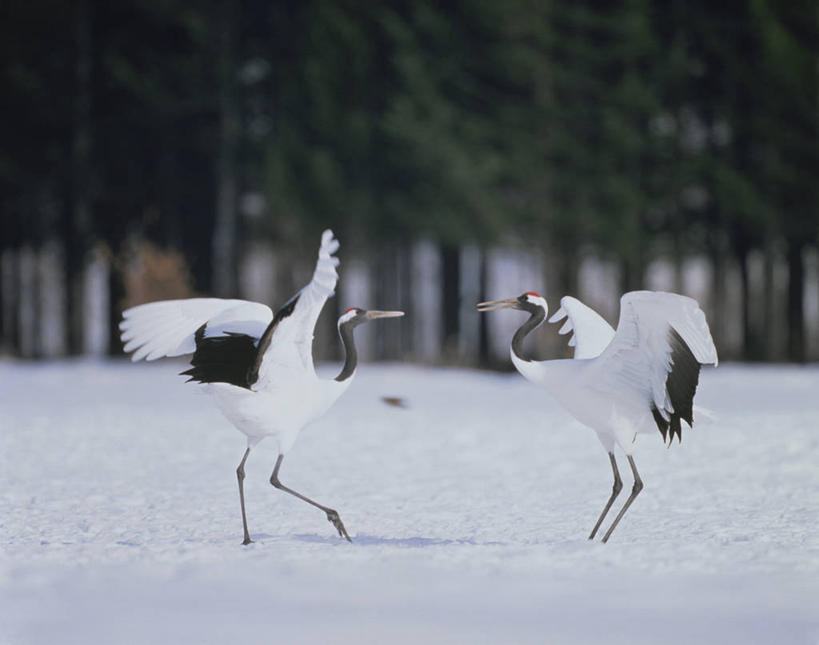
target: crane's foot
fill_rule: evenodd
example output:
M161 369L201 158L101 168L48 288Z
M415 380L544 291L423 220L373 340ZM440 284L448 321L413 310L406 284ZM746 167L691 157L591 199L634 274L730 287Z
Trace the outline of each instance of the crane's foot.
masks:
M247 545L255 542L248 536L246 536L243 541L242 543L243 545Z
M327 512L327 519L334 525L338 532L340 537L346 538L348 542L352 542L336 510L330 509Z

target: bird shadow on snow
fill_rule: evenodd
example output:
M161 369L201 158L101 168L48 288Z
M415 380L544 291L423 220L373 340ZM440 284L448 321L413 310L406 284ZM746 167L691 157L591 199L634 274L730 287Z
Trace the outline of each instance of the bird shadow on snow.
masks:
M380 546L384 545L401 547L420 548L435 546L463 545L486 546L499 546L505 544L501 542L480 542L470 539L443 539L419 537L392 538L369 535L357 535L352 537L352 544L360 546ZM316 534L296 534L291 537L295 540L310 543L324 543L333 545L343 545L348 543L337 536L324 536Z

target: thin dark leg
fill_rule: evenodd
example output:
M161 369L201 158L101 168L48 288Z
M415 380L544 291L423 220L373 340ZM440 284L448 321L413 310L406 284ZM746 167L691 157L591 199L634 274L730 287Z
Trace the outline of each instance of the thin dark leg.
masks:
M239 490L244 535L243 546L253 542L249 535L246 517L245 502L244 498L243 483L245 476L244 466L250 452L250 448L248 447L237 469L237 475Z
M271 484L278 489L288 493L324 511L327 515L327 519L335 526L340 536L345 538L350 542L352 542L336 510L324 506L293 490L283 485L278 478L278 472L284 457L280 453L270 479Z
M622 489L622 483L614 453L612 452L608 452L614 476L614 480L612 492L591 533L588 539L592 540L595 536L610 508Z
M628 460L634 476L634 483L631 494L627 500L612 524L604 536L602 542L607 542L610 536L617 525L631 504L643 488L643 483L639 476L633 457L629 455Z

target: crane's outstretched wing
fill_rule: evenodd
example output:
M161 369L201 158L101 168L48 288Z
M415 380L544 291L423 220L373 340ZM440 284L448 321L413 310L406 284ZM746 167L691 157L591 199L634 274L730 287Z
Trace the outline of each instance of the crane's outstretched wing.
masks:
M626 396L638 395L644 398L664 439L670 430L669 441L675 434L681 439L681 419L693 425L693 400L702 364L718 364L717 352L704 314L695 300L681 295L661 292L637 291L622 295L620 315L617 330L611 342L590 367L589 382L610 393Z
M569 347L574 347L574 359L581 359L594 358L601 354L610 343L615 334L614 329L595 311L577 299L570 296L564 296L560 302L560 307L548 321L552 324L566 318L565 322L557 333L563 335L573 332L568 342Z
M264 332L273 317L271 309L266 305L248 301L211 298L194 298L190 299L160 301L137 306L124 311L120 328L125 353L133 352L132 361L144 359L150 361L167 356L172 357L196 352L196 332L205 326L201 334L209 337L227 334L244 335L257 340Z
M125 352L134 352L132 360L153 360L165 356L177 356L193 353L192 368L182 373L201 383L222 382L250 389L259 381L269 382L275 378L276 367L286 367L314 374L311 352L313 329L325 301L333 292L337 279L336 267L339 261L332 255L339 247L330 230L323 233L319 257L311 282L274 314L266 305L249 301L200 298L156 302L138 306L125 311L120 326ZM292 371L283 370L285 379L292 375Z
M257 360L251 371L250 384L256 383L256 389L270 383L278 378L289 378L295 371L315 375L312 357L312 345L314 328L325 302L334 292L338 277L336 270L340 260L332 255L339 249L339 244L330 229L323 231L317 262L311 281L277 312L259 341Z

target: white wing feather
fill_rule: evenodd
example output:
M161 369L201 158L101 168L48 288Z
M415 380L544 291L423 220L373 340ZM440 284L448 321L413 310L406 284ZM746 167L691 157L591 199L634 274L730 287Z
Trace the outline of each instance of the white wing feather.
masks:
M272 319L272 311L266 305L249 301L211 298L194 298L154 302L130 308L123 313L123 321L119 324L125 353L133 352L132 361L138 361L144 358L150 361L166 356L170 357L193 353L195 349L194 333L204 324L208 322L207 336L228 331L247 334L258 339Z
M583 359L594 358L601 354L609 344L615 335L614 329L595 311L580 301L570 296L564 296L560 302L560 307L548 321L552 324L566 318L565 322L558 332L561 336L574 331L567 344L574 349L574 359Z
M333 295L338 278L336 270L340 260L332 255L339 249L339 243L334 237L330 229L323 231L322 239L314 272L311 281L297 294L298 299L292 313L279 321L272 332L270 343L262 358L256 387L262 388L281 377L288 378L296 370L315 376L312 354L312 347L314 328L323 307L328 298Z
M673 327L690 349L696 360L702 364L718 364L717 353L704 314L695 300L681 295L661 292L637 291L622 295L620 315L617 330L610 344L593 364L587 376L594 387L625 397L637 396L653 403L665 419L673 410L666 387L666 380L671 367L671 349L668 338L669 326Z

